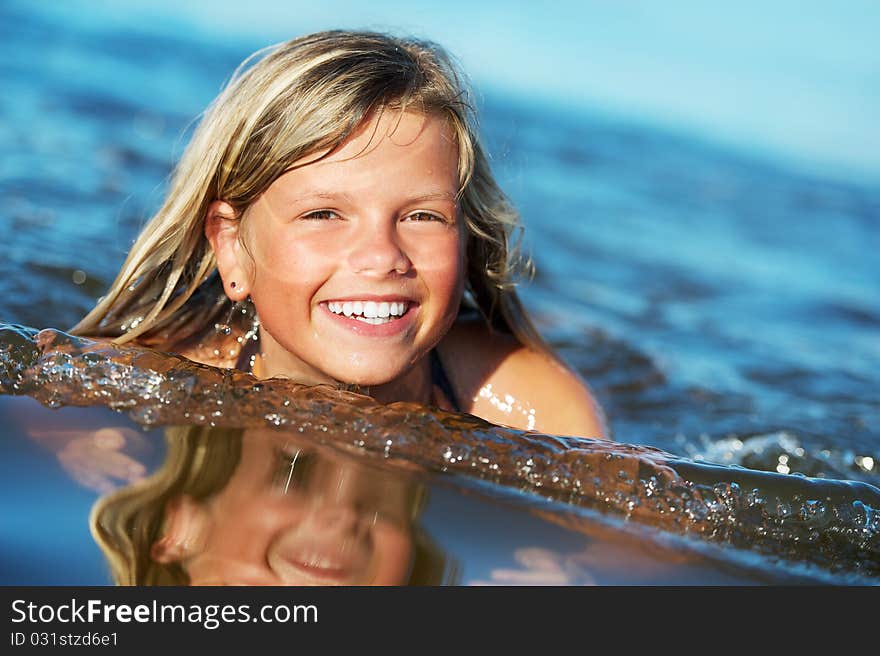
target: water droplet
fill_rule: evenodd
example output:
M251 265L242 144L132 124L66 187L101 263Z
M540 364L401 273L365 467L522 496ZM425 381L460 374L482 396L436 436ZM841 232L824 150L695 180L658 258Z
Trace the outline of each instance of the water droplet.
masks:
M776 509L776 513L779 517L784 518L791 516L792 512L790 504L781 500L777 502Z

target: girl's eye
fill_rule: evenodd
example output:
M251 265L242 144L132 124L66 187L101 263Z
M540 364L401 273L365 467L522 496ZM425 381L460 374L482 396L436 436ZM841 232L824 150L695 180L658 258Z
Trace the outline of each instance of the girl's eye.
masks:
M314 465L315 455L305 450L295 450L293 454L281 449L276 449L276 467L273 473L273 484L275 488L286 494L295 490L301 492L305 491Z
M405 220L416 221L416 222L427 221L433 221L446 222L446 220L443 216L436 214L428 212L420 211L422 212L416 212L407 216Z
M331 220L339 218L339 215L335 212L328 210L318 210L309 213L303 216L302 219L313 220Z

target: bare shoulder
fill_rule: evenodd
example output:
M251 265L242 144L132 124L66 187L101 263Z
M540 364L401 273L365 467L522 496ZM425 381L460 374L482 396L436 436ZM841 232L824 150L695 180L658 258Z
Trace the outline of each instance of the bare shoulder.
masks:
M228 339L224 342L213 340L207 342L178 345L170 349L159 344L149 343L136 339L122 346L146 347L175 354L197 363L222 368L234 368L237 360L238 346L232 339ZM89 336L88 339L108 344L114 344L113 338L100 336L99 337Z
M495 423L552 434L607 438L607 431L601 410L585 382L573 372L549 355L523 346L512 336L490 332L481 321L458 322L440 345L440 352L449 377L465 411Z
M227 344L217 341L179 346L175 348L174 352L194 362L220 368L235 368L239 348L230 339Z

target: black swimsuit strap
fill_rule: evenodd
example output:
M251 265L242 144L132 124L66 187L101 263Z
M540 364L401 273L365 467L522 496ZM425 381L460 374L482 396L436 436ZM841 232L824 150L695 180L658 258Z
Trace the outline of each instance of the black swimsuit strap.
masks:
M458 400L451 383L446 373L438 353L436 349L432 349L429 354L430 360L432 382L443 392L455 411L462 412Z

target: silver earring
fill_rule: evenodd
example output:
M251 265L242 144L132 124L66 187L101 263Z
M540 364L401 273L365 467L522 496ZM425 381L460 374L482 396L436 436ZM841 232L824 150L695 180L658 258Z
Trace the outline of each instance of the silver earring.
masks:
M224 322L215 323L214 328L216 333L222 335L229 335L232 331L231 324L235 310L236 304L232 304L229 312Z
M251 324L245 331L243 335L243 339L239 337L239 342L254 338L253 336L257 334L259 323L256 312L250 297L248 297L244 300L240 301L236 301L231 304L229 312L224 322L219 323L215 323L215 331L219 334L228 335L232 333L234 325L241 325L240 316L252 315Z

